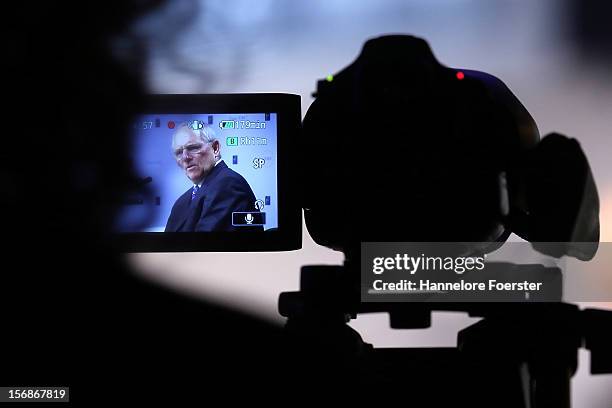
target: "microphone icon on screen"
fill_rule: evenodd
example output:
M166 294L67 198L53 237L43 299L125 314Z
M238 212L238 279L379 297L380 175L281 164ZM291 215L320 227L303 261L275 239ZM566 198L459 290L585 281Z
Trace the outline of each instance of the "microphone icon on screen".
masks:
M252 224L254 219L253 215L249 213L245 216L245 220L247 224Z

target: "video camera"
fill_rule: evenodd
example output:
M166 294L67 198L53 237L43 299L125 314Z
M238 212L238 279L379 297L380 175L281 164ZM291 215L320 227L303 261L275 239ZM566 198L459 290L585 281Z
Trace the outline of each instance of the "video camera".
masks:
M560 303L561 295L543 304L502 305L454 303L363 303L360 299L359 261L363 242L482 243L471 249L487 254L501 247L512 232L527 241L539 252L557 258L568 255L584 261L594 258L599 242L598 193L586 158L577 141L555 133L542 138L531 115L502 81L485 72L445 67L437 61L425 40L398 34L369 40L356 60L342 71L319 81L314 101L301 124L300 99L297 95L268 94L230 95L154 95L134 124L131 143L134 170L138 175L114 225L124 251L273 251L301 249L301 210L310 233L317 243L344 252L346 260L343 266L303 266L300 292L281 293L278 310L287 318L287 330L306 338L331 340L335 348L362 368L360 382L401 385L404 365L391 366L390 361L428 361L466 378L479 375L490 402L508 394L504 406L566 406L569 400L569 381L577 365L577 348L584 342L593 354L592 372L611 371L609 313L601 311L580 311L576 306ZM418 354L378 352L344 324L359 313L389 311L392 328L429 328L432 310L460 310L484 319L459 333L457 350L418 349ZM496 264L500 273L559 276L559 269L533 265ZM385 371L390 375L382 379L373 374Z
M557 257L567 254L589 260L596 251L599 234L597 191L585 156L576 141L554 133L540 141L539 130L530 114L502 81L487 73L441 66L425 41L414 37L397 35L368 40L356 61L342 71L319 82L315 100L305 116L302 130L300 96L277 94L177 95L152 95L133 125L131 145L134 171L139 177L126 197L114 226L124 251L275 251L301 248L301 213L303 207L309 231L317 243L343 251L349 256L361 241L491 242L495 248L513 232L531 242L565 243L538 249ZM227 198L220 203L198 201L198 209L183 208L181 226L169 224L173 205L194 186L173 151L174 138L180 127L207 133L218 142L220 160L245 179L255 198L247 208ZM207 208L225 219L215 225L203 222ZM209 179L197 196L211 196L205 192ZM572 246L571 242L588 242L590 246ZM186 153L187 161L200 156Z

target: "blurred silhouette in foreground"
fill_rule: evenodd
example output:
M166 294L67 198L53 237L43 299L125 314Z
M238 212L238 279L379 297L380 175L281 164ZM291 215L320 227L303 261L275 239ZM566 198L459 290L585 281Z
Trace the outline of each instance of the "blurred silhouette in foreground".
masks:
M125 191L136 185L127 157L129 124L143 102L144 50L137 41L122 43L123 54L129 56L129 64L120 63L113 52L115 43L135 19L161 4L155 1L114 1L110 2L26 3L6 5L3 19L7 72L4 77L5 136L0 171L4 226L2 279L0 285L0 306L4 319L0 384L4 386L71 386L71 401L85 406L95 402L190 400L207 401L217 397L235 401L275 401L280 392L300 383L300 372L286 376L290 366L299 367L309 354L287 356L282 330L267 323L198 299L188 298L139 279L129 269L122 256L113 250L109 232L115 209Z

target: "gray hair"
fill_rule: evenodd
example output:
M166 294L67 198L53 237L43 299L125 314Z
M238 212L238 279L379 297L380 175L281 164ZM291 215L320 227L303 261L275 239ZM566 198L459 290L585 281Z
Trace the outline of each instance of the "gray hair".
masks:
M183 129L187 129L193 133L200 138L200 140L206 143L211 143L218 140L215 133L213 128L210 126L205 124L200 121L191 121L189 122L183 122L178 125L173 135L172 140L174 144L174 138L177 133ZM217 160L221 159L221 153L218 153ZM194 122L198 124L194 126Z
M192 122L183 122L176 127L175 135L179 131L185 128L190 130L204 142L210 143L218 139L212 127L204 124L200 121L190 121ZM198 123L194 126L194 122Z

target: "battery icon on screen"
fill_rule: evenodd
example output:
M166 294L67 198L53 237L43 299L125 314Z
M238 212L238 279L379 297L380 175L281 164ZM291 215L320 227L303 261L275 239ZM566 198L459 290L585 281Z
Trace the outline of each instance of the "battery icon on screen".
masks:
M235 121L231 120L223 120L225 121L220 121L219 126L222 129L235 129Z
M227 137L226 142L227 146L237 146L238 144L238 137Z

